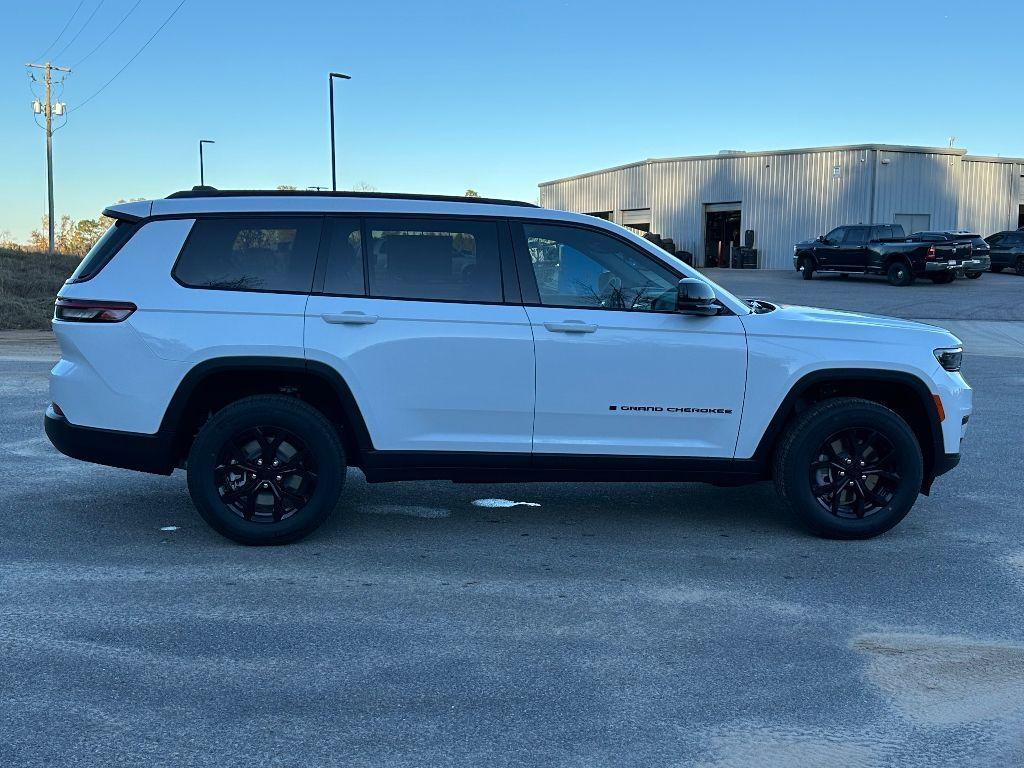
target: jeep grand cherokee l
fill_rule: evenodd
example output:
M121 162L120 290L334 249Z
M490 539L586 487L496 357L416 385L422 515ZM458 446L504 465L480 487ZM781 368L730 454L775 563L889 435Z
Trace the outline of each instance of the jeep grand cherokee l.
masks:
M105 211L116 222L59 292L53 324L62 357L52 370L45 432L60 451L80 459L159 474L185 468L190 493L202 518L223 535L247 544L284 543L309 534L339 505L348 467L358 467L370 482L423 479L502 483L540 480L701 481L729 485L773 479L784 503L811 531L833 538L866 538L886 531L901 520L937 477L957 464L973 395L960 373L961 341L943 329L902 320L741 300L647 241L605 220L508 201L376 194L220 191L201 188L159 200L118 204Z

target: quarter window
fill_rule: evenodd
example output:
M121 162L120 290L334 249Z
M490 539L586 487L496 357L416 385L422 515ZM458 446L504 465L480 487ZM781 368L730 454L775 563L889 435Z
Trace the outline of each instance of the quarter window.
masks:
M678 279L674 273L637 249L611 236L591 230L563 226L525 224L523 228L542 304L569 307L588 307L623 310L670 311L675 309Z
M380 297L495 303L503 301L497 226L493 221L436 219L396 219L367 219L368 243L368 272L370 295Z
M196 221L175 267L174 276L187 287L247 291L310 292L322 221L317 217L228 217L224 218L201 218Z

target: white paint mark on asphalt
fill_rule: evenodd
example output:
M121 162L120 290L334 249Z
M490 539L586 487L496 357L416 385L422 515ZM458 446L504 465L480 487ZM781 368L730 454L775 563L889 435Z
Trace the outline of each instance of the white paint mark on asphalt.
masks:
M1005 565L1009 571L1011 577L1019 586L1024 587L1024 551L1020 551L1007 556L1004 560Z
M168 532L178 531L178 526L165 526L160 528L161 531Z
M423 506L403 505L370 505L361 507L358 511L364 514L385 515L395 515L428 519L442 519L450 516L450 510Z
M924 724L946 726L975 723L986 720L1017 720L1024 714L1024 646L962 637L878 633L863 635L854 639L851 647L868 655L870 660L868 676L907 717Z
M478 499L471 502L475 506L489 508L510 508L519 506L540 507L540 503L520 501L515 501L504 499L490 499Z

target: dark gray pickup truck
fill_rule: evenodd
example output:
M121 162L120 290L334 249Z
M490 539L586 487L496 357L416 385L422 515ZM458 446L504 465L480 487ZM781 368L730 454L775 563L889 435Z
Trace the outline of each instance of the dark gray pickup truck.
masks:
M937 233L920 233L907 237L901 225L857 225L841 226L816 239L802 242L794 245L793 267L800 271L804 279L811 279L815 273L862 274L885 275L891 284L899 286L909 285L918 277L926 277L936 283L951 283L957 275L973 274L988 268L987 262L983 267L974 257L971 240L952 237L932 237Z

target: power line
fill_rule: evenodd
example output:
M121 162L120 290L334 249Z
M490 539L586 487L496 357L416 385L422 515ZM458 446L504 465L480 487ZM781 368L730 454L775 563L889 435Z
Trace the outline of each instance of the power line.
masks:
M64 52L75 42L94 17L98 11L103 5L106 0L100 0L84 23L75 34L64 46L60 51L53 56L54 59L59 59Z
M61 38L66 30L81 8L84 3L84 0L80 0L76 8L62 28L58 35L41 54L33 59L31 60L36 62L42 59L53 47Z
M89 58L100 49L141 4L143 0L138 0L135 4L94 48L88 53L72 65L72 69L76 68L83 62Z
M77 105L74 110L69 110L69 112L80 109L97 96L111 84L148 46L159 33L171 20L177 13L187 0L182 0L178 5L143 45L107 82L91 95Z

